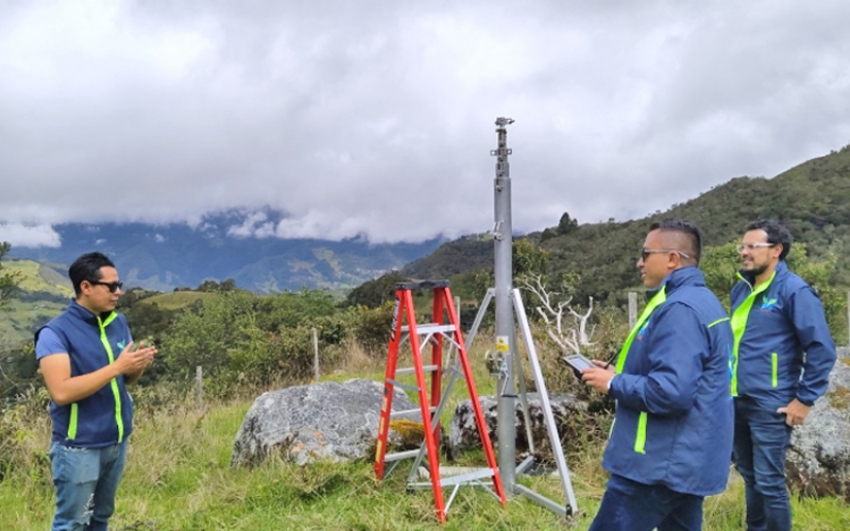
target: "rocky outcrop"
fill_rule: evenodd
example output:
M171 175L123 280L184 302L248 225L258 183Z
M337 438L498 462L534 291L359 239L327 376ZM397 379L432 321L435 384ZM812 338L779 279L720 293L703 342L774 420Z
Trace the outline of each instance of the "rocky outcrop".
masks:
M587 403L570 394L550 394L549 398L564 450L568 453L571 443L580 440L585 440L594 428L595 423L590 421ZM481 447L470 399L459 402L450 424L446 445L449 456L454 457L466 450ZM545 458L553 454L541 406L541 401L537 393L528 393L529 415L536 456ZM496 396L480 396L480 401L491 440L495 447L498 443L497 423L498 417ZM525 425L526 421L519 399L516 399L514 422L516 433L516 449L519 454L527 453L529 449Z
M794 429L786 463L786 476L790 484L798 488L801 493L811 495L833 495L843 497L850 503L850 359L846 349L840 349L840 356L830 375L829 388L825 396L818 400L803 425Z
M231 465L255 465L273 455L304 465L318 459L353 460L370 456L374 451L384 385L371 380L357 379L342 383L326 382L292 387L264 394L257 398L249 410L235 439ZM415 407L403 392L396 388L393 400L393 410L407 410ZM400 435L391 432L391 438L399 439ZM422 415L414 414L411 419L416 420Z

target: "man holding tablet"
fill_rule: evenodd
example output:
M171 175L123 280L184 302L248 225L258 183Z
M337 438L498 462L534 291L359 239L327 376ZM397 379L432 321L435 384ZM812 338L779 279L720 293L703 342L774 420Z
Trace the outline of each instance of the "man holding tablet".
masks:
M582 370L582 378L587 384L617 399L615 420L602 463L611 474L601 506L589 531L697 531L701 529L703 498L725 490L729 470L733 432L733 404L730 398L730 360L733 338L728 316L718 300L705 285L704 277L697 267L701 252L701 237L697 226L682 219L669 219L651 226L637 264L647 291L648 303L621 350L615 368L601 360L592 360L595 367Z

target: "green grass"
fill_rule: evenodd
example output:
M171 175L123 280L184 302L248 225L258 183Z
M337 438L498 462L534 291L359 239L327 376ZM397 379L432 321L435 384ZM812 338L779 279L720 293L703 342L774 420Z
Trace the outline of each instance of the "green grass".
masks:
M67 278L63 277L47 266L34 261L26 260L10 260L3 262L3 267L4 273L17 273L19 276L19 288L30 292L42 291L69 297L73 294L73 289L70 282Z
M178 310L195 302L212 296L213 294L204 292L184 291L179 292L165 293L153 296L142 300L139 304L157 304L160 308L168 310Z
M32 335L36 325L44 322L57 315L67 306L67 302L41 301L26 302L13 298L7 301L7 305L0 309L0 349L14 347L32 339ZM64 297L69 297L74 293L69 280L63 277L48 265L26 260L4 260L1 272L15 274L18 279L18 287L27 292L45 292Z
M135 394L137 407L136 430L131 440L129 459L111 528L115 531L244 530L437 530L458 531L587 529L597 510L604 490L605 474L600 465L604 443L564 443L580 514L568 522L522 497L511 498L503 509L493 497L481 489L462 487L449 510L449 520L444 526L437 524L431 491L406 492L407 467L403 463L381 483L374 477L371 459L348 463L324 462L302 467L275 458L254 469L229 467L234 437L257 391L226 403L209 403L206 412L195 412L192 397L179 395L163 386L138 390ZM50 426L42 403L31 399L30 405L7 411L0 422L0 498L0 520L4 529L41 530L49 528L54 502L47 452ZM818 531L850 529L850 509L844 501L833 498L803 500L794 498L795 530ZM744 528L743 487L734 472L727 492L705 500L705 531L738 531ZM553 499L564 499L557 476L521 476L520 482ZM341 380L365 374L380 380L383 372L375 369L374 365L354 374L351 370L333 373L322 379ZM471 452L460 459L459 465L482 464L481 452ZM491 377L475 374L482 395L493 386ZM453 403L465 397L465 390L457 389ZM4 455L12 455L11 465L3 460Z
M32 339L36 323L43 323L61 313L68 304L49 301L25 302L11 298L6 306L0 310L0 348L19 345Z

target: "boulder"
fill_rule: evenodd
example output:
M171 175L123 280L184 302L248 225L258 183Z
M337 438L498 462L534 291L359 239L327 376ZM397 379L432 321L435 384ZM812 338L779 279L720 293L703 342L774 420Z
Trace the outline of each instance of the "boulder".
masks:
M382 400L383 384L371 380L355 379L343 383L326 382L297 386L263 394L257 398L247 413L234 442L231 466L242 465L253 466L274 455L302 465L321 459L340 461L361 459L371 455L374 451ZM416 408L402 391L396 387L393 400L393 411ZM412 414L409 420L421 420L421 414ZM391 442L402 437L391 432Z
M565 452L571 441L586 439L591 425L588 404L571 394L558 393L549 395L555 421ZM458 404L450 424L446 444L447 453L451 459L468 449L481 448L481 446L470 399L466 399ZM528 393L529 415L536 456L543 458L552 457L552 450L538 393ZM498 446L497 421L498 417L496 396L480 396L479 398L493 447ZM520 400L516 398L514 421L516 432L516 449L519 454L527 453L529 449L525 425L525 420Z
M794 429L786 461L786 478L790 484L806 495L823 495L840 496L850 502L850 359L846 348L840 350L838 359L830 375L830 383L826 395L817 401L803 425Z

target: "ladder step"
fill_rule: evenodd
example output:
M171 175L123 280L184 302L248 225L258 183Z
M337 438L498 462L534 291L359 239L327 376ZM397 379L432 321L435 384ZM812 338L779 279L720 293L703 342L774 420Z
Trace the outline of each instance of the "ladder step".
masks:
M493 477L495 474L494 470L489 468L481 469L466 473L441 478L440 485L442 487L461 484L485 478ZM416 489L428 489L432 488L432 483L410 483L407 488Z
M419 392L420 388L417 386L400 382L396 380L387 378L387 382L395 386L414 392Z
M441 486L446 486L459 484L480 479L493 477L495 473L493 469L488 468L464 474L442 478L440 482Z
M454 332L457 328L452 324L417 324L417 335L424 335L440 333ZM410 326L406 325L402 327L402 332L409 332Z
M421 408L414 408L416 409L411 409L395 411L391 411L390 414L391 418L400 416L404 416L414 414L421 414L422 411ZM436 411L437 407L433 406L428 408L432 414Z
M404 368L400 368L396 370L396 375L402 375L415 374L416 367L406 367ZM438 365L423 365L423 372L427 373L430 372L434 372L438 369Z
M384 462L392 462L415 457L417 456L420 450L416 449L417 450L402 451L404 452L387 453L384 458Z

